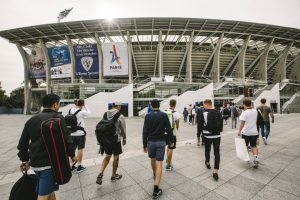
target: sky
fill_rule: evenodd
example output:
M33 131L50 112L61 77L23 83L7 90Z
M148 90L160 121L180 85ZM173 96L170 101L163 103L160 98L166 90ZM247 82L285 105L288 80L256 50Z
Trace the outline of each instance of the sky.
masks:
M296 28L300 29L300 0L203 0L84 0L42 0L28 0L24 1L16 0L0 0L0 31L14 28L52 23L56 22L58 13L63 10L72 7L74 8L68 17L61 21L71 21L95 19L110 18L151 17L175 17L198 18L218 19L242 21L269 24ZM14 89L20 87L24 78L23 61L15 45L0 37L0 78L2 89L6 90L7 96Z

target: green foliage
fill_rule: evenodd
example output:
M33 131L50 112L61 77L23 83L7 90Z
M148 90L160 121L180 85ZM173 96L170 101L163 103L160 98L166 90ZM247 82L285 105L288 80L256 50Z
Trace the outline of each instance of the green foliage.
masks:
M22 87L18 88L11 92L10 97L7 96L5 90L2 89L0 85L0 106L2 106L10 108L23 108L24 106L24 88Z
M5 90L4 91L0 85L0 106L5 106L6 107L8 102L7 102L9 97L4 93L6 93Z

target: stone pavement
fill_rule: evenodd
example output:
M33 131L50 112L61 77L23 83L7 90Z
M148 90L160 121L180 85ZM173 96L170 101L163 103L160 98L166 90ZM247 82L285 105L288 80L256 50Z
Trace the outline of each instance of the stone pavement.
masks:
M258 169L253 169L251 165L236 158L234 140L237 130L232 130L230 125L225 126L221 142L221 162L219 174L220 178L217 182L212 179L212 170L207 170L204 164L204 147L197 147L195 142L196 132L196 127L186 124L182 120L178 140L178 147L175 151L173 160L174 172L163 171L161 186L163 193L161 199L176 199L180 200L187 199L240 199L244 200L251 199L255 200L262 199L278 200L287 199L300 199L300 114L289 114L289 115L275 115L275 124L271 124L271 131L269 145L265 146L262 142L259 147L261 163ZM127 144L121 157L119 173L123 174L123 178L115 183L110 182L112 166L108 167L105 172L103 185L99 186L95 183L101 161L103 157L99 155L94 133L94 128L99 119L86 119L88 133L83 165L87 166L87 170L79 174L74 174L70 183L62 186L57 194L57 199L85 200L89 199L98 200L102 199L109 200L117 199L128 200L135 200L151 199L153 183L150 161L147 156L142 150L142 134L143 118L126 118L127 126ZM16 156L17 152L16 148L24 123L31 116L15 115L0 115L0 142L0 200L7 200L13 183L22 176L18 169L20 162Z

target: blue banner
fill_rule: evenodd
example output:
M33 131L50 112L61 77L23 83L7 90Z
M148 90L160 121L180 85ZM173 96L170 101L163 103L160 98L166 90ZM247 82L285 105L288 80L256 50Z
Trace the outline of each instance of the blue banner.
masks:
M76 75L82 77L98 77L99 73L99 59L98 55L97 46L96 44L87 44L79 45L79 44L73 46L74 50L75 60L76 71Z
M48 52L50 61L51 71L51 78L58 78L71 77L71 62L70 53L68 47L69 46L61 46L59 47L54 47L48 48Z

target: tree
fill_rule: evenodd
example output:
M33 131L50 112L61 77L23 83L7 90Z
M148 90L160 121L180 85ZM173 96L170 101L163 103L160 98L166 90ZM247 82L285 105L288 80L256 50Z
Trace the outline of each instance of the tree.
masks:
M6 93L5 90L2 89L1 84L0 87L0 106L7 106L8 96L4 93Z
M24 106L24 100L25 102L24 95L24 87L20 87L14 90L10 93L10 96L7 103L8 106L14 108L23 108Z

